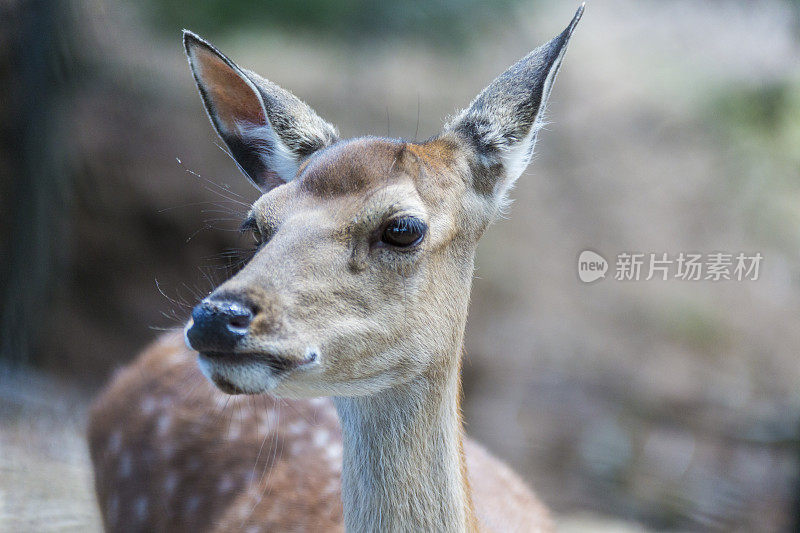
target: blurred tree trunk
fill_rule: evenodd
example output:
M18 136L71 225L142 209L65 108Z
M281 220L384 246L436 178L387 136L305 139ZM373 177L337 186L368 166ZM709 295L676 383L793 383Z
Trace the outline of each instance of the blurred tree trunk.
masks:
M3 118L0 128L1 142L0 190L2 194L2 209L0 249L4 258L0 267L0 357L16 364L29 361L48 316L48 303L62 263L64 242L69 225L68 193L69 181L62 157L65 139L57 138L60 127L58 102L64 94L66 77L71 66L70 45L72 28L67 1L23 0L2 6L2 59L3 95L0 112Z

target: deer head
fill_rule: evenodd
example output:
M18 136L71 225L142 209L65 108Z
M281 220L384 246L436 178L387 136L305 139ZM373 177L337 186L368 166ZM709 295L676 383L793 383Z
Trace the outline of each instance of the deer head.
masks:
M200 353L200 368L219 388L230 393L266 393L281 396L356 396L373 394L413 379L421 373L457 366L466 318L476 243L506 203L508 191L529 163L550 91L574 28L582 13L582 7L562 34L527 55L488 86L434 138L421 143L374 137L340 140L335 129L293 95L252 72L242 69L200 37L185 31L184 42L190 66L212 124L245 175L263 192L253 205L242 227L254 233L259 249L243 269L211 293L194 310L186 331L186 342Z

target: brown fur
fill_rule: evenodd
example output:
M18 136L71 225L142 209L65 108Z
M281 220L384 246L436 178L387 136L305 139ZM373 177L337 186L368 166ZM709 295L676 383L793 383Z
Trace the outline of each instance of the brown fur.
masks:
M296 178L300 183L300 189L319 198L326 198L347 195L358 195L377 188L388 183L393 176L407 168L398 168L397 164L405 149L405 144L394 140L371 138L360 138L339 143L314 155Z
M178 333L164 336L129 367L119 373L110 387L97 399L92 410L89 438L98 498L107 532L154 531L171 532L342 531L341 476L341 432L335 411L329 400L279 400L267 395L230 397L218 391L198 372L194 353L186 349ZM550 531L552 525L545 508L510 469L468 438L464 442L465 471L472 482L477 517L486 531L523 532Z
M236 121L246 121L252 124L260 125L264 124L264 117L258 102L249 96L251 89L228 65L215 55L205 53L200 63L204 65L203 74L209 81L208 85L210 93L208 97L215 102L216 111L225 127L231 131L236 130ZM231 87L236 87L232 91Z

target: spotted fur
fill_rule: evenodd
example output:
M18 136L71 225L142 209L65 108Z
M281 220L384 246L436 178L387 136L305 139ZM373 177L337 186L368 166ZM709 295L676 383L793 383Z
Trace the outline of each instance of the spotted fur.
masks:
M94 404L89 431L91 458L95 468L95 486L106 532L224 532L343 531L343 515L341 499L342 435L337 414L330 399L279 400L269 395L229 397L212 386L197 370L196 354L185 348L179 333L163 336L132 365L121 371ZM470 439L465 439L465 463L473 491L477 517L491 532L550 532L551 523L545 508L511 470Z

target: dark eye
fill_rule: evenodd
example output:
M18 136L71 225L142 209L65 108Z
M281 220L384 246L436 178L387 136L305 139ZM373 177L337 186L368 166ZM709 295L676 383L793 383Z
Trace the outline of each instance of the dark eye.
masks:
M263 238L256 221L254 217L249 217L241 224L240 229L241 233L251 232L254 238L257 246L258 245L262 244Z
M385 243L397 247L406 248L419 243L425 235L427 228L424 222L414 217L402 217L390 221L385 227L380 238Z

